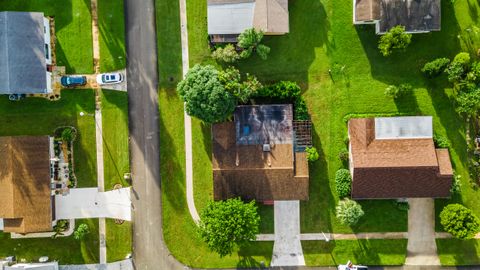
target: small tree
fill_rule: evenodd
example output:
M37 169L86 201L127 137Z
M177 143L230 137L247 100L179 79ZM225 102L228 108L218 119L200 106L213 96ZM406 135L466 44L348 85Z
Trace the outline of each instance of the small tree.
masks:
M246 103L256 92L258 90L263 87L256 77L247 73L246 75L246 79L244 82L240 82L241 76L239 71L233 67L229 67L224 70L219 72L219 78L220 82L224 85L226 90L233 94L241 103Z
M240 56L235 49L235 48L232 44L228 44L224 47L219 47L214 50L211 57L218 61L221 61L227 63L233 63L240 59Z
M78 227L74 232L74 239L79 240L83 240L90 232L88 225L84 223L83 223L78 226Z
M249 28L251 29L247 29L239 35L237 45L244 50L240 53L240 57L244 59L250 57L254 51L259 55L261 59L266 60L268 55L270 51L269 47L261 43L264 35L262 31L257 31L253 28Z
M319 154L316 148L312 146L313 147L306 147L305 151L306 153L306 157L309 162L313 162L319 159Z
M465 52L460 52L462 53L457 54L454 59L445 71L448 75L448 79L450 82L457 83L464 79L466 76L469 70L470 59L470 55L469 54Z
M236 246L243 246L248 245L251 241L256 239L256 235L259 231L260 218L257 212L257 208L254 200L249 203L244 203L239 199L230 199L225 201L209 202L200 215L200 221L198 229L199 235L206 243L209 249L217 253L222 257L231 254Z
M355 201L354 201L347 198L339 202L336 208L336 216L343 225L347 225L350 226L355 225L364 214L364 213L361 206Z
M229 117L234 111L236 104L236 99L234 95L225 89L219 78L219 72L211 65L202 66L197 64L187 72L185 79L178 84L177 91L185 103L185 109L188 114L196 117L208 123L213 123L222 121Z
M335 175L335 186L337 193L341 199L342 198L349 196L351 192L351 188L352 180L351 175L349 170L345 169L338 169Z
M411 42L412 35L405 32L405 27L400 25L391 28L388 32L381 36L378 47L383 56L389 56L395 50L402 50L406 49Z
M445 230L450 233L455 237L459 239L470 239L474 237L480 230L480 220L475 216L471 210L459 204L449 204L444 208L440 214L440 221Z
M458 113L468 115L466 116L474 115L477 113L480 103L480 90L474 90L470 92L461 92L461 93L457 95L456 99L457 105L456 109Z
M435 77L439 76L447 67L451 61L447 58L438 58L434 60L425 64L421 71L428 77L432 78Z

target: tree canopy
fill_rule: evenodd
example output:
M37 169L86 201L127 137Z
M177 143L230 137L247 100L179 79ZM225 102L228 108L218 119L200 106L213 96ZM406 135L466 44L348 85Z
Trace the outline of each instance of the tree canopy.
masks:
M250 28L241 33L238 38L238 46L243 49L242 53L239 55L243 58L247 58L251 56L254 51L258 54L261 59L266 60L268 55L270 51L269 47L261 43L264 35L262 31L257 31L253 28Z
M189 70L184 80L183 80L178 84L177 91L185 103L185 109L188 114L196 117L208 123L213 123L222 121L229 117L233 112L236 105L236 99L234 95L225 89L225 87L219 79L219 71L210 65L201 66L197 64Z
M217 253L222 257L231 254L236 246L240 247L247 245L256 238L256 235L259 231L260 218L257 212L257 208L254 200L246 204L239 199L230 199L225 201L210 201L200 214L200 220L198 230L200 236L211 250Z

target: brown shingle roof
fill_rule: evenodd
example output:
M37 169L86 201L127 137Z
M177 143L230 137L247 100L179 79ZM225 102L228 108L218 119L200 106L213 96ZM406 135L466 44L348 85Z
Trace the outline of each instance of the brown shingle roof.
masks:
M355 21L366 21L379 20L381 16L380 15L380 1L378 0L356 0L355 3Z
M20 137L0 137L0 184L0 218L4 218L4 231L9 232L24 233L50 231L52 230L52 214L50 188L50 175L49 136L43 136L36 137L28 136L22 136Z
M214 200L226 199L234 197L241 197L245 199L255 199L259 201L272 200L307 200L309 183L308 172L308 164L302 160L303 156L294 154L292 144L277 144L272 147L270 153L264 153L261 145L236 145L235 126L233 122L225 122L212 125L213 142L212 160L214 187ZM298 167L301 175L295 175L295 168ZM300 158L298 164L294 164L294 157Z
M351 119L348 124L350 140L351 162L351 172L353 170L352 197L357 199L376 198L436 197L449 197L452 178L453 173L447 149L435 149L433 139L375 139L375 123L373 118Z

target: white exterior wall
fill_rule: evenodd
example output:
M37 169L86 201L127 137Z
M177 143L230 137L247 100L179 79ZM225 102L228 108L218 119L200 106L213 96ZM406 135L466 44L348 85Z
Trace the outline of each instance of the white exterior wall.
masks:
M52 63L51 41L50 25L49 20L48 18L44 18L44 37L46 49L46 61L47 65L51 65Z
M46 93L52 93L52 73L47 71L46 74L47 86Z

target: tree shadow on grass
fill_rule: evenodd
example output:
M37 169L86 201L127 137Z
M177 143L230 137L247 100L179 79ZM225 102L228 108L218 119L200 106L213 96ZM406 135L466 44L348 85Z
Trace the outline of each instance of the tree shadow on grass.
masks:
M305 88L308 88L308 78L309 68L316 58L315 48L327 47L327 54L331 47L328 36L330 29L330 24L325 7L321 1L316 0L314 1L289 1L290 32L282 36L264 36L264 43L271 48L271 50L267 60L262 60L257 56L253 56L246 60L240 61L237 65L241 71L256 75L263 83L271 83L280 80L287 80L294 81L300 84Z
M421 115L421 111L419 107L419 105L415 96L414 93L415 89L407 93L403 96L399 97L401 98L394 99L394 102L396 106L399 113L405 113L417 115Z
M159 128L160 132L160 167L161 179L163 190L163 197L167 199L174 209L178 212L185 212L186 210L185 177L185 168L182 164L185 160L184 150L177 149L177 145L173 136L183 136L183 132L176 135L171 134L173 118L178 119L183 119L182 109L172 107L175 106L180 106L183 104L177 101L176 103L171 103L169 108L160 106ZM175 90L165 90L168 94ZM183 122L182 125L182 131L183 129Z
M268 262L271 258L273 250L273 242L256 241L245 247L241 247L238 252L239 260L237 264L237 268L263 269L263 266L267 265Z
M309 201L301 201L301 213L300 217L301 231L303 233L324 231L325 233L332 232L331 218L330 214L335 207L335 202L334 197L330 188L330 183L328 175L328 166L326 161L327 157L317 132L315 131L318 126L312 126L313 145L316 147L320 157L317 161L309 164L309 171L310 175L309 186Z
M372 77L387 84L397 84L407 82L414 86L414 88L424 87L424 82L420 70L425 63L439 57L452 57L461 50L458 36L461 31L457 20L455 16L455 12L451 1L444 0L442 3L442 27L441 31L421 34L413 34L411 43L407 49L403 52L394 52L391 56L385 57L381 55L378 49L378 41L380 37L375 34L375 30L373 25L367 25L354 26L370 63Z

